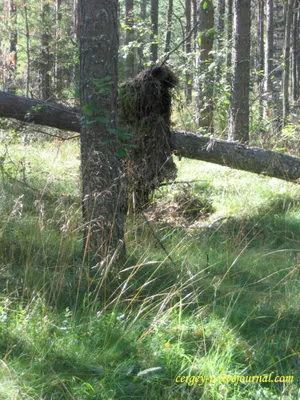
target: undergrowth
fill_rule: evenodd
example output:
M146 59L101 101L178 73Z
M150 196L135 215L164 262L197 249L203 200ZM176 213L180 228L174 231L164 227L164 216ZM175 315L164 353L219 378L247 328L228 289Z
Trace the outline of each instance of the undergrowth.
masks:
M300 391L299 335L300 315L299 301L300 229L300 190L296 185L204 163L184 160L176 163L179 170L178 183L164 185L157 192L155 201L144 215L129 218L126 225L127 260L118 273L110 273L94 266L89 269L82 260L82 230L78 150L77 143L41 143L24 147L16 144L1 149L0 222L0 399L10 400L19 399L154 399L205 399L298 399ZM293 382L226 382L226 377L270 376L293 376ZM196 381L195 376L207 378L205 382Z

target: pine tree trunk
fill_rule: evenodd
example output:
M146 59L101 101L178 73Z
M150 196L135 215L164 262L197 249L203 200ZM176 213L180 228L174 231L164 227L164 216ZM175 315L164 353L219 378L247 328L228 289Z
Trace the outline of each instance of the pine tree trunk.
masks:
M218 0L218 7L217 28L217 40L216 47L217 52L220 53L223 46L224 36L225 20L224 22L225 16L225 0ZM218 83L220 79L221 75L221 64L223 60L220 54L219 55L218 53L216 62L217 62L216 69L215 79L216 83Z
M295 0L295 10L293 18L293 31L292 52L292 96L294 104L297 100L298 96L298 79L299 79L297 75L298 67L298 48L299 36L298 25L299 11L298 9L299 5L299 1Z
M266 0L266 14L267 18L266 23L266 34L265 57L264 83L264 89L265 93L264 96L266 100L265 105L265 116L272 118L273 114L272 108L273 108L272 100L273 96L273 85L272 81L271 76L273 72L273 49L274 39L273 16L273 0Z
M9 0L9 12L11 27L9 42L9 56L7 64L8 70L8 79L7 84L8 88L8 92L15 94L16 92L15 78L17 63L17 44L18 40L17 29L17 6L14 0Z
M134 39L134 33L133 29L134 23L134 16L133 12L134 2L133 0L125 0L125 46L128 46ZM130 48L127 54L125 69L125 75L126 79L132 78L133 77L135 72L134 67L135 63L134 50Z
M283 122L284 126L287 122L287 119L289 115L289 87L290 65L290 46L291 28L293 16L293 12L294 0L289 0L286 4L286 17L285 32L284 55L284 67L282 80L283 80L282 84L283 88Z
M168 0L168 6L166 16L166 30L165 43L165 47L164 52L167 53L170 51L171 38L172 30L172 25L173 7L173 0Z
M195 117L197 126L202 128L203 131L208 132L212 132L213 126L213 98L214 72L208 69L212 61L212 56L210 53L213 47L214 37L214 8L211 0L201 0L199 12L199 22L198 29L201 39L201 43L198 49L196 59L197 88L195 96Z
M233 67L231 93L230 115L229 128L229 140L234 141L238 141L242 143L247 143L249 140L249 100L250 78L250 26L251 4L251 0L234 0L234 15L233 38L233 46L232 59Z
M154 65L157 61L158 55L158 46L157 42L158 32L158 0L151 0L151 23L152 27L151 38L151 61Z
M226 76L227 86L229 87L231 86L232 70L232 36L233 16L233 0L227 0L227 58L226 62L227 68L227 72Z
M41 39L41 49L40 72L40 97L44 100L50 99L53 93L52 86L52 82L51 73L54 63L53 56L50 51L50 47L52 39L50 32L51 21L50 8L50 4L41 0L41 28L42 32Z
M258 0L257 24L257 44L256 63L257 79L257 83L259 95L259 121L262 121L263 117L263 87L264 65L264 0Z
M191 70L190 66L191 62L190 60L191 54L191 38L189 37L188 36L191 30L191 0L185 0L185 11L186 27L185 31L187 39L186 38L185 45L185 50L187 62L186 65L187 69L186 76L186 104L190 104L192 100L192 75L190 71Z
M81 164L83 199L83 215L85 223L85 250L89 250L96 261L105 260L119 248L124 248L124 225L122 209L123 196L121 188L121 172L116 131L117 127L117 96L118 56L118 21L117 16L118 0L81 0L80 5L81 22L80 27L80 100L82 113L81 140Z

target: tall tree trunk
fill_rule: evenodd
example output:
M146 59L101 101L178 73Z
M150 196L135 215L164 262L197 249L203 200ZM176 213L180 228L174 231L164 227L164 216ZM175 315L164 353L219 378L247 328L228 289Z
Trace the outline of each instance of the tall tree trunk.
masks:
M226 76L227 86L231 87L231 81L232 73L231 68L232 70L232 36L233 16L233 0L227 0L227 61L226 59L227 72Z
M166 28L165 45L164 52L167 53L170 51L171 38L172 30L172 25L173 7L173 0L168 0L168 6L166 16Z
M197 88L195 102L195 117L197 125L207 132L211 132L213 128L213 102L212 98L213 94L213 88L214 80L213 71L209 70L209 67L212 61L212 57L210 53L213 47L214 37L214 9L212 0L201 0L199 12L199 23L198 28L201 38L201 42L196 59ZM201 75L201 81L199 78Z
M148 0L141 0L140 3L140 15L142 19L145 19L146 17L147 10L147 6Z
M264 82L265 100L266 98L265 107L265 115L272 118L273 114L272 110L273 106L272 102L273 92L273 83L271 77L273 70L273 50L274 38L273 15L273 0L266 0L266 14L267 18L266 23L266 34L265 57Z
M297 69L297 67L299 62L298 57L298 48L299 36L298 25L299 11L298 9L299 5L299 1L295 0L295 4L294 5L296 10L295 10L293 18L293 31L292 52L292 94L293 102L296 102L298 97L298 82L299 78L297 74L298 67Z
M137 53L138 59L136 63L137 70L135 75L136 75L143 70L144 66L144 58L143 46L145 39L144 31L145 27L144 25L141 29L137 29L137 40L139 44L138 48L137 49ZM147 11L147 6L148 0L141 0L140 3L140 8L139 17L140 21L146 23Z
M283 2L288 0L273 0L273 23L274 27L273 62L272 84L273 88L273 126L276 130L280 130L282 125L282 112L283 108L282 103L282 95L283 59L283 55L285 36L285 11L286 7L283 7Z
M158 37L158 7L159 1L157 0L151 0L151 23L152 27L151 34L151 53L150 57L153 64L157 62L158 54L158 45L157 41Z
M122 204L123 198L121 190L121 167L118 155L117 128L117 96L118 56L118 21L117 16L118 0L80 0L80 7L80 99L82 114L81 139L81 164L83 199L83 215L85 223L85 249L90 250L92 255L97 261L104 260L118 248L124 248L124 238Z
M24 7L25 31L26 39L26 54L27 62L26 81L26 94L27 98L29 96L30 80L31 68L30 70L31 65L30 48L30 32L29 28L28 11L26 4Z
M134 2L133 0L125 0L125 46L129 46L129 44L133 42L134 38L134 33L133 29L134 23L134 16L133 12ZM127 53L126 60L125 71L125 75L126 79L132 78L133 77L135 72L134 68L135 64L135 60L134 49L130 48Z
M8 91L14 95L16 91L16 86L14 81L15 77L16 70L17 64L17 43L18 39L17 32L17 6L15 0L9 0L9 6L10 20L11 26L10 37L9 56L7 64L8 70Z
M185 0L185 13L186 25L185 34L186 32L185 50L187 62L186 64L187 68L186 75L186 100L187 104L190 104L192 100L192 75L190 71L192 69L190 68L191 62L190 58L191 56L191 38L189 34L191 30L191 0Z
M257 21L257 46L256 61L257 83L259 95L259 121L262 121L263 117L263 88L264 66L264 0L258 0Z
M44 100L50 99L53 93L52 88L52 82L51 73L53 66L53 55L50 50L52 39L50 32L52 22L51 20L50 7L50 3L43 0L41 0L41 27L42 31L41 40L41 49L40 72L40 97Z
M222 58L220 53L222 49L224 40L225 16L225 0L218 0L218 6L217 27L217 40L216 44L217 54L218 52L216 63L217 61L215 79L216 83L218 83L220 79L221 75L221 63L223 62L223 58Z
M61 89L60 85L61 81L59 66L59 42L61 34L60 29L60 24L62 16L60 9L61 3L62 0L55 0L55 44L54 65L54 84L56 95L57 96L58 96Z
M251 0L234 0L234 15L233 38L233 47L232 58L233 66L231 92L230 116L229 127L229 140L234 141L238 141L242 143L247 143L249 140L249 100L250 78L250 26L251 4Z
M284 67L282 80L283 90L283 122L284 126L287 122L287 119L289 115L289 87L290 65L290 46L291 28L293 16L293 12L294 0L287 0L286 7L286 17L285 32L284 55Z

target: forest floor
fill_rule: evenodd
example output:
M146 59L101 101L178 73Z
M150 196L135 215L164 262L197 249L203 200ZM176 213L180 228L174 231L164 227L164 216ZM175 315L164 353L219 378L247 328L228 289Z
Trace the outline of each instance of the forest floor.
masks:
M185 159L177 162L179 171L177 182L163 186L155 193L155 201L142 216L128 219L126 226L127 260L118 274L105 273L96 266L88 269L82 260L82 230L79 176L79 144L75 142L37 143L26 146L18 144L1 145L0 184L0 400L59 399L133 399L150 400L299 399L300 393L300 187L291 183Z

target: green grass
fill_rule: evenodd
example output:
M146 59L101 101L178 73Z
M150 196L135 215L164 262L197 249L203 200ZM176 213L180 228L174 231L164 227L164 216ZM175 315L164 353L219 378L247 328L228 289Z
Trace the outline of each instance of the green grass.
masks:
M140 217L130 218L125 226L128 257L119 274L106 274L98 268L87 269L82 260L82 230L79 174L78 143L38 143L25 147L16 144L0 149L2 155L0 193L0 400L25 399L140 399L189 400L258 399L299 399L300 364L299 359L300 298L299 293L300 273L300 188L290 183L199 162L184 160L178 162L179 174L178 181L192 182L165 186L156 193L156 205L147 216L150 222ZM294 375L294 383L237 383L221 381L221 377L270 375ZM193 382L192 376L203 376L209 379L203 384ZM174 207L174 213L159 212L160 207ZM183 383L176 383L177 376L191 376ZM210 376L218 377L214 383L209 381Z

